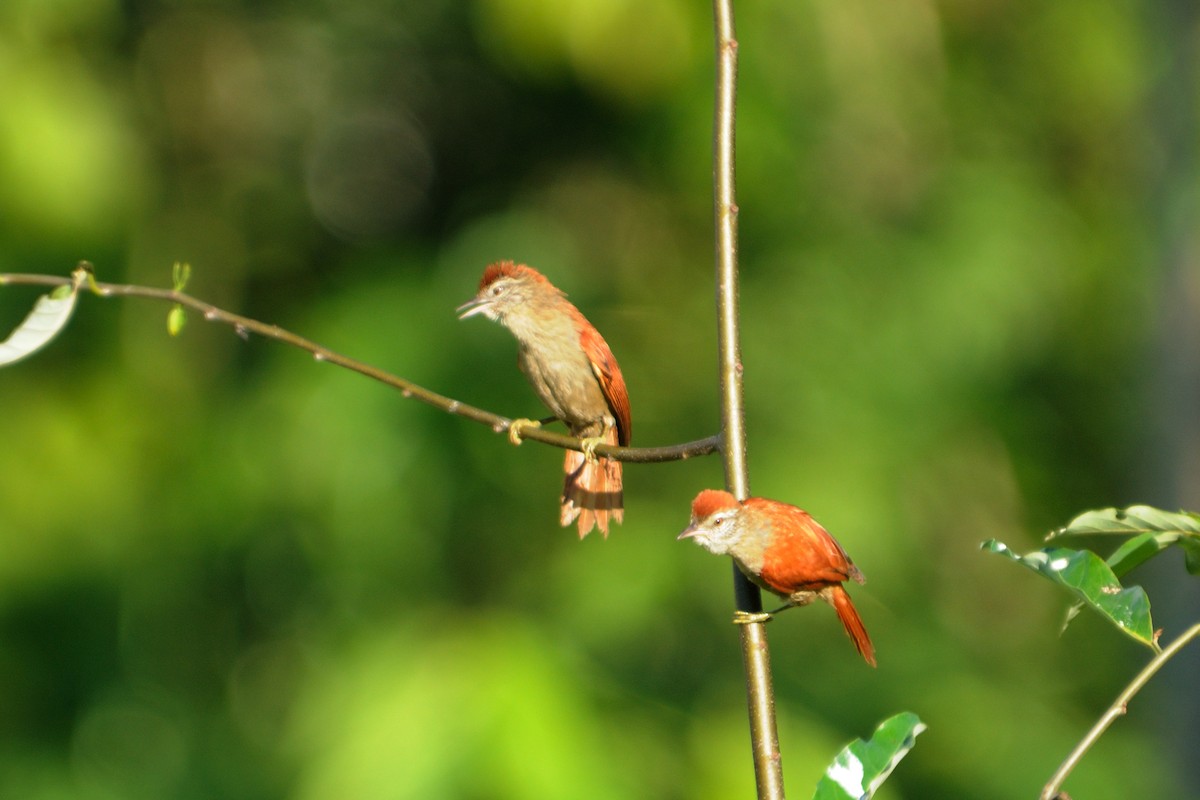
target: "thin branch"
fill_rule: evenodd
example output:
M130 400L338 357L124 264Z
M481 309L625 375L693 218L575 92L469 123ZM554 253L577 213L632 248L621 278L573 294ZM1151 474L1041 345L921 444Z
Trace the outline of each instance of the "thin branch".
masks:
M1126 713L1128 704L1133 698L1166 663L1171 658L1181 649L1200 634L1200 622L1186 631L1154 657L1120 694L1113 703L1067 757L1040 793L1040 800L1054 800L1061 797L1060 790L1069 775L1088 751L1115 720Z
M719 363L726 485L740 500L749 496L742 377L743 371L739 342L737 232L738 209L735 200L735 112L738 44L734 36L732 0L715 0L717 76L714 122L714 195Z
M716 75L714 118L714 201L718 332L722 427L722 448L726 486L741 500L749 495L743 387L743 371L739 341L737 231L738 210L735 197L735 116L738 42L735 37L732 0L714 0ZM782 800L785 796L766 631L763 621L738 624L745 672L752 749L758 800ZM740 612L761 612L761 591L734 565L733 570L734 605Z
M358 373L398 390L403 397L415 399L446 412L489 426L497 433L506 432L514 420L439 394L373 366L343 355L282 328L227 311L179 291L141 286L95 282L90 284L95 294L104 297L139 297L179 304L198 312L206 321L228 325L244 338L253 333L309 352L316 361L327 362ZM601 445L594 448L597 454L630 463L654 463L683 460L716 452L720 446L720 437L716 435L703 439L671 446L636 448ZM521 438L565 449L582 450L582 440L542 429L522 427ZM70 285L71 277L30 274L0 273L0 285L34 285L49 286Z

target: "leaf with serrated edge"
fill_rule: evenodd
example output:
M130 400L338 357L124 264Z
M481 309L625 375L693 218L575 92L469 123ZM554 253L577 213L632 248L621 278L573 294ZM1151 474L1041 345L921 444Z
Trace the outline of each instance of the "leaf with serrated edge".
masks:
M881 723L868 743L858 739L846 746L833 761L817 785L813 800L866 800L873 796L898 764L915 744L915 737L925 730L925 726L916 715L910 712L902 712Z
M60 286L50 293L39 297L30 313L5 341L0 342L0 366L11 364L31 355L44 347L65 327L71 316L77 299L79 282L69 285Z
M1108 565L1094 553L1063 548L1050 548L1032 552L1023 556L1015 553L1004 544L993 539L983 543L983 549L1005 556L1048 578L1069 590L1089 607L1098 612L1130 637L1157 651L1158 647L1154 640L1149 600L1140 585L1124 589Z

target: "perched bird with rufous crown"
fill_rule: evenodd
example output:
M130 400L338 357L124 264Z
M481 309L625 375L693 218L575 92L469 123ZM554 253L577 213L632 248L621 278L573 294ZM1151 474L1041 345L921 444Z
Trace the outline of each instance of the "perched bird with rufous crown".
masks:
M804 606L819 597L833 607L856 648L869 665L876 666L874 648L860 617L843 585L848 580L864 583L863 575L836 540L807 512L793 505L764 498L752 497L740 502L730 492L710 489L700 492L693 501L690 524L677 538L691 539L713 553L730 555L743 573L758 586L783 598L786 604L771 615L792 606Z
M604 338L562 292L533 267L502 260L485 268L476 296L457 309L460 320L480 313L508 328L518 342L518 364L540 398L556 418L564 422L572 436L582 439L583 452L566 450L560 521L566 527L577 519L580 539L586 536L595 525L606 538L610 518L620 523L623 518L622 464L618 461L595 455L594 448L600 444L628 446L631 435L631 411L626 385L616 360ZM509 426L510 441L519 445L521 430L542 424L528 419L516 419Z

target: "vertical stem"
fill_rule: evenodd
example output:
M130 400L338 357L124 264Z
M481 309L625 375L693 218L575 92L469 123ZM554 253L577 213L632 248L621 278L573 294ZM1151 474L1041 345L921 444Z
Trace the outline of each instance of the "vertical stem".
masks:
M781 755L779 747L768 645L763 621L738 625L741 630L741 644L747 683L747 693L750 730L758 800L785 800ZM740 574L734 578L745 580Z
M731 0L715 0L717 75L714 129L714 203L716 246L718 333L722 422L726 485L741 500L749 495L742 381L742 367L739 341L737 236L738 210L735 200L735 111L738 44L734 36Z
M732 0L714 0L716 60L717 67L714 124L714 200L716 251L718 337L722 424L722 448L727 488L741 500L749 495L741 356L739 340L737 276L737 206L735 200L735 107L738 44L734 32ZM784 800L784 791L768 648L763 621L739 625L746 680L751 741L759 800ZM735 608L754 613L762 610L760 591L735 566L733 570Z

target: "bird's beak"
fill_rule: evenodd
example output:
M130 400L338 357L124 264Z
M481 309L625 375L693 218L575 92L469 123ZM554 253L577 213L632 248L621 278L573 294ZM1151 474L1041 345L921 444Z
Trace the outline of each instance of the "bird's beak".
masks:
M489 307L488 301L477 297L457 307L456 312L460 320L482 313Z
M677 536L677 540L681 540L692 537L701 532L701 529L695 524L691 524Z

